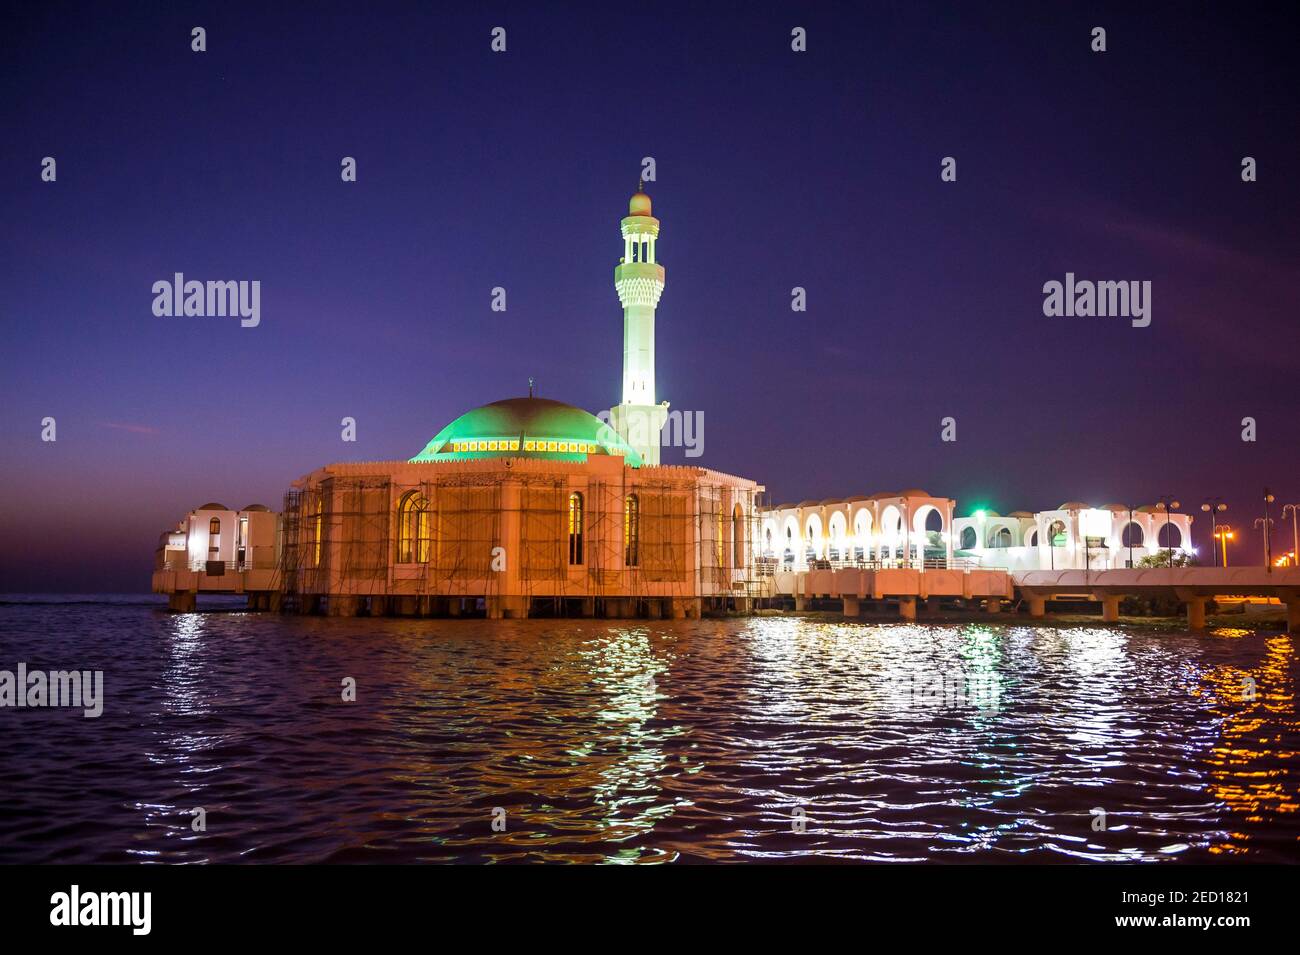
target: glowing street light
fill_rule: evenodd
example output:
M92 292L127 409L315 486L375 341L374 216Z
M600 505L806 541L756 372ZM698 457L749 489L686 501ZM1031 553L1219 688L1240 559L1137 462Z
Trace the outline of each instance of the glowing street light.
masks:
M1216 498L1205 499L1207 501L1201 505L1201 510L1210 514L1212 522L1212 536L1217 538L1217 526L1216 515L1227 510L1227 504L1220 499ZM1212 553L1214 553L1214 559L1217 567L1217 554L1212 546Z
M1295 549L1291 552L1292 560L1292 566L1296 566L1296 555L1300 555L1300 531L1297 530L1297 512L1300 508L1297 504L1288 504L1283 506L1282 511L1282 517L1284 521L1287 511L1291 511L1293 522L1293 545Z
M1265 552L1265 564L1266 572L1271 573L1272 565L1271 551L1270 528L1274 522L1269 515L1269 505L1276 499L1266 486L1264 490L1264 517L1256 519L1254 523L1257 528L1262 526Z
M1215 539L1219 541L1222 552L1222 565L1224 568L1228 567L1227 544L1229 540L1235 539L1235 535L1230 526L1226 524L1219 525L1214 534Z

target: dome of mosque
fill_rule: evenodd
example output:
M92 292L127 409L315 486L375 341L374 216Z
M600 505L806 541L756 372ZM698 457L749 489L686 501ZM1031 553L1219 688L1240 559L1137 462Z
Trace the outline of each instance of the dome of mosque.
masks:
M640 190L631 197L629 204L629 216L652 216L652 205L650 197Z
M641 467L642 459L609 425L584 410L555 400L533 397L520 397L493 402L465 413L443 428L411 462L425 462L520 457L581 461L594 454L621 455L628 465Z

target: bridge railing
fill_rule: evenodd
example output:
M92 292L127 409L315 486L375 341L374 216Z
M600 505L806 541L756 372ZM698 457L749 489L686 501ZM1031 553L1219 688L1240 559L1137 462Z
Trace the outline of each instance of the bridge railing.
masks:
M976 558L960 557L949 559L945 557L907 558L860 559L827 558L810 560L802 567L789 560L779 561L775 558L760 558L760 564L769 576L774 572L788 572L796 570L837 570L848 569L871 570L900 569L931 570L995 570L1008 571L1009 567L984 562Z

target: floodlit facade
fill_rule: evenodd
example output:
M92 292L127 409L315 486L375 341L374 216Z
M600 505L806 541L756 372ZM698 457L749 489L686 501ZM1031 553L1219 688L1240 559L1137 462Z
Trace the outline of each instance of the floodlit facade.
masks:
M954 559L949 529L952 525L955 500L933 496L921 488L897 492L881 492L874 495L777 505L763 510L761 517L760 556L782 570L802 570L824 563L835 565L873 565L890 568L916 565L945 566Z
M234 593L267 594L274 588L279 566L279 516L264 505L253 504L235 511L219 503L210 502L192 510L174 528L161 533L156 551L152 588L154 592L181 595L172 600L172 609L193 610L197 593Z
M526 617L533 613L697 618L705 606L743 606L754 593L752 549L759 486L742 478L694 467L633 467L618 453L506 451L457 459L335 464L316 470L293 484L283 512L284 574L280 589L291 608L335 614L376 613L455 615L481 610L491 617ZM573 444L531 428L528 422L554 414L556 402L538 410L539 398L509 401L519 419L518 445ZM590 444L604 425L589 414L591 429L578 443Z
M153 589L170 594L173 609L192 610L196 592L248 592L253 606L339 615L484 613L491 618L551 613L693 617L709 607L744 607L763 591L756 558L760 485L743 478L699 467L662 466L658 451L668 403L655 403L654 314L664 286L664 269L657 261L658 220L651 215L651 200L639 188L621 225L624 253L614 276L624 315L623 398L605 422L577 407L533 395L494 402L465 413L443 428L409 460L337 463L316 469L291 484L280 516L261 511L231 512L215 504L198 509L177 529L163 534Z
M1167 555L1171 549L1175 556L1196 556L1191 544L1192 516L1174 511L1167 513L1157 504L1133 508L1116 504L1094 507L1081 502L1067 502L1056 509L1033 513L1018 511L1004 517L993 511L976 511L973 515L953 521L953 539L957 557L973 560L982 566L999 567L1014 571L1090 569L1097 570L1137 567L1144 558Z

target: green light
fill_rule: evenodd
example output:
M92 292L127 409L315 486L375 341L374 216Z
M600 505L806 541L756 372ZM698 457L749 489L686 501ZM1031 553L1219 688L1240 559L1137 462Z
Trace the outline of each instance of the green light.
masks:
M982 521L985 517L985 512L982 508L974 512L973 517L978 520Z

